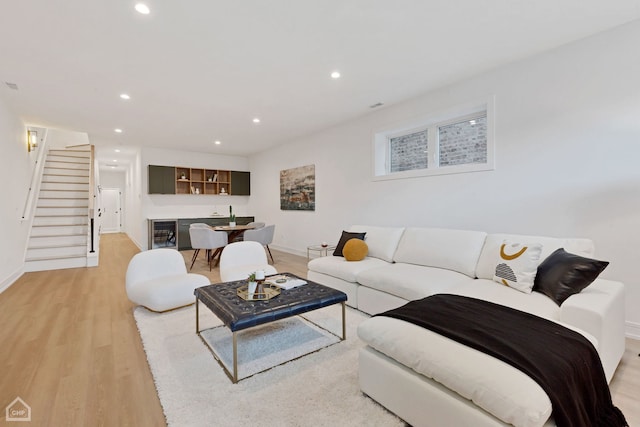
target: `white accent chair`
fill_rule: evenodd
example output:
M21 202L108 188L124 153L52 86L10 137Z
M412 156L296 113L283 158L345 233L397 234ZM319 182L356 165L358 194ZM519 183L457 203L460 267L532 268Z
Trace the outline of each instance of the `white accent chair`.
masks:
M226 246L222 252L220 259L220 272L221 280L224 282L246 279L249 274L258 270L263 270L266 275L277 274L277 270L273 266L269 265L264 249L259 242L247 241L235 242Z
M190 228L204 228L211 227L209 224L203 223L191 223L190 226Z
M256 229L248 230L244 232L244 241L251 241L258 242L265 246L271 258L272 263L274 263L274 260L268 245L272 243L275 229L275 225L269 225L262 228Z
M129 300L157 313L192 304L195 302L194 290L199 287L211 285L210 280L205 276L187 272L183 256L177 250L165 248L146 251L136 254L129 263L126 274L126 292Z
M250 222L246 225L251 226L255 227L253 228L255 229L259 229L265 227L266 223L264 222L257 222L253 221L255 222Z
M205 249L208 263L211 271L215 256L214 250L224 248L228 242L228 234L224 231L216 231L209 227L195 226L197 227L190 226L189 231L191 243L191 247L195 250L192 259L190 268L191 270L201 249Z

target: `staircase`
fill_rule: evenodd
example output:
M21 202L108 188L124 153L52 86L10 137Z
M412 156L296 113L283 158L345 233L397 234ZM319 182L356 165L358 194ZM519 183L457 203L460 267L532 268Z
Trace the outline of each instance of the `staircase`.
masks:
M87 267L87 258L89 193L91 162L91 150L81 147L72 149L53 149L48 152L46 159L25 259L25 272L82 267Z

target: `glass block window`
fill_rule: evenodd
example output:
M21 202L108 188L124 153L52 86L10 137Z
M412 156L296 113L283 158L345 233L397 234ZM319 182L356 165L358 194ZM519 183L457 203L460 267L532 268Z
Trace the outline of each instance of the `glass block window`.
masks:
M484 116L438 127L439 151L439 167L468 164L480 164L487 163L487 120L486 115Z
M390 172L396 172L419 169L426 169L428 166L428 138L427 129L410 134L389 138L390 150Z

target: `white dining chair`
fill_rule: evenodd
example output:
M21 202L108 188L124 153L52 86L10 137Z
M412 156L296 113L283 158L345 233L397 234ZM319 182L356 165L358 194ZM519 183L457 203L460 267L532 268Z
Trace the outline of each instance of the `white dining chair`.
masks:
M269 264L264 248L259 242L248 241L230 243L224 248L220 257L220 274L222 282L226 282L246 279L250 273L260 270L264 271L266 275L277 274L277 270Z
M265 246L271 258L272 263L274 263L274 260L268 245L272 243L275 229L275 225L270 225L257 229L246 230L244 233L244 241L251 241L258 242Z
M212 266L215 256L214 250L225 247L228 242L228 234L224 231L216 231L207 226L208 227L190 227L189 230L191 245L194 251L190 268L191 270L201 249L205 249L206 257L211 271Z

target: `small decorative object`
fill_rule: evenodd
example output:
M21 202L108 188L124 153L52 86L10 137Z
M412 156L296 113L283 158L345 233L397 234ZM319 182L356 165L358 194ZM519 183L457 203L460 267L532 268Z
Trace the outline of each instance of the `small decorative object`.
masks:
M248 277L247 294L247 295L249 299L253 299L256 291L257 286L256 277L256 272L252 272Z
M231 204L229 207L229 226L231 227L235 227L236 225L236 217L234 213L233 215L233 210Z
M237 295L241 298L247 301L266 301L279 295L280 295L280 289L271 286L267 283L265 283L265 272L262 270L258 270L249 274L247 280L247 285L239 287L237 290Z
M264 284L265 274L263 270L259 270L254 273L255 275L255 279L257 283L256 292L256 296L254 296L258 299L263 299L266 297L265 292Z
M200 192L199 188L195 188L195 194L200 194Z
M321 247L325 248L328 247L328 243L326 242L322 242L321 245Z
M180 178L181 180L185 180L186 178L186 174L183 172L182 171Z

